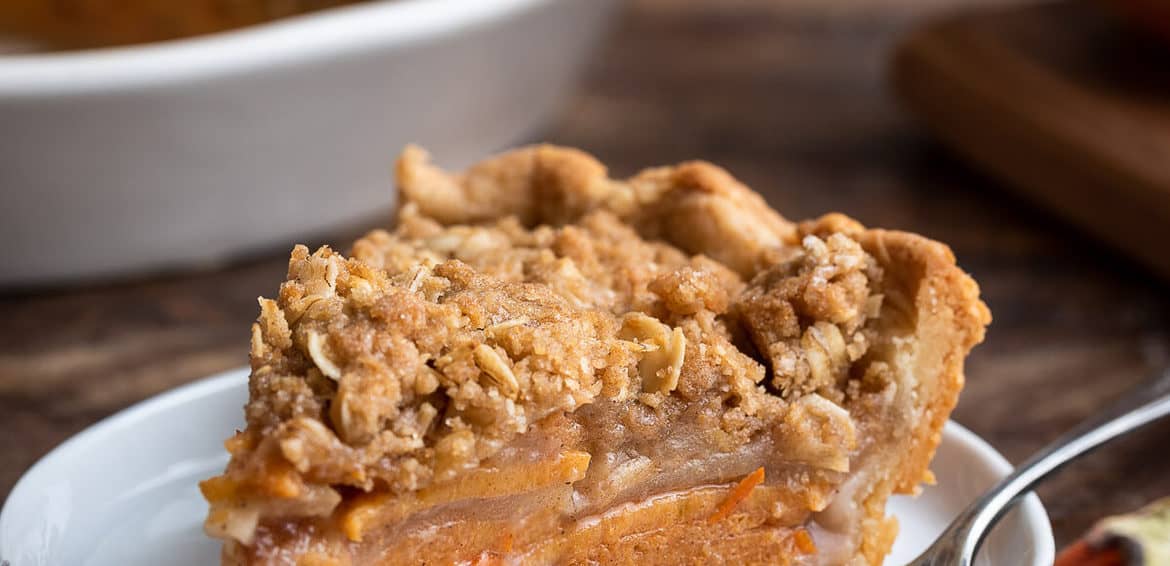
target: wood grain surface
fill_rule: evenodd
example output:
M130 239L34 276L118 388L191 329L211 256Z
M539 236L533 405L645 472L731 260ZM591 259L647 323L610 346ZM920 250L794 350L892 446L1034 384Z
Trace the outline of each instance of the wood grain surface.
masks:
M584 147L612 165L614 174L628 174L643 166L700 157L726 165L792 219L840 209L868 224L916 231L951 244L961 264L977 278L995 317L985 342L968 362L968 383L955 417L1017 462L1133 384L1170 362L1170 302L1163 282L1041 209L1024 202L944 150L897 108L886 82L889 52L897 37L925 17L983 2L960 0L633 0L584 82L542 139ZM220 370L246 364L248 326L257 313L256 296L273 294L284 275L287 248L213 270L0 296L0 495L5 495L24 470L55 445L99 419L151 395ZM1041 490L1061 545L1070 541L1103 514L1131 509L1156 496L1170 495L1170 423L1160 423L1106 448L1046 483Z
M895 57L894 83L907 104L952 146L1027 195L1144 262L1170 279L1170 257L1165 248L1170 239L1170 49L1151 36L1134 32L1099 0L1066 0L1060 2L966 12L922 27L909 35Z

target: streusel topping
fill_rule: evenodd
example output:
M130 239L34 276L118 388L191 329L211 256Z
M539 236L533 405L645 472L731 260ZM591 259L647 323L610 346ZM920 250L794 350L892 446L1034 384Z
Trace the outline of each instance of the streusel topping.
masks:
M790 444L788 454L830 471L845 472L854 442L849 415L839 407L866 369L857 367L868 347L867 324L879 313L882 272L847 230L827 230L831 222L798 229L722 170L704 162L648 170L627 181L611 180L593 159L571 150L541 146L512 152L453 177L432 167L421 150L407 149L397 171L404 201L395 231L376 230L355 243L349 259L325 247L313 252L298 245L277 299L260 299L261 315L253 328L248 429L228 444L234 455L226 475L204 491L214 501L278 492L288 503L275 512L293 516L326 515L338 502L337 488L405 492L450 479L492 457L543 420L615 403L613 433L596 432L592 441L617 454L641 437L656 438L682 423L700 423L705 447L735 447L766 433ZM223 536L247 540L238 508L221 528Z

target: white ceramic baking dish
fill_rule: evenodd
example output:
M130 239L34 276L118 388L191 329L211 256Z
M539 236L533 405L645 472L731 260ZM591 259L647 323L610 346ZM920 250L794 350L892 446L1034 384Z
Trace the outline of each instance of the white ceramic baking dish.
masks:
M456 166L530 136L556 109L602 31L617 0L396 0L354 5L221 34L127 48L0 57L0 242L6 251L0 265L0 288L85 280L213 262L263 248L288 245L299 238L383 213L392 205L391 165L402 145L414 141L432 149L443 164Z

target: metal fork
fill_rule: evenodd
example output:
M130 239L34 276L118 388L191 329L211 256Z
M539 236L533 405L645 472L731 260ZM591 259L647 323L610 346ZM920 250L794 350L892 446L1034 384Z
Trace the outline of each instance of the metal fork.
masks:
M1086 420L1034 455L965 509L935 541L935 542L907 566L970 566L986 535L1005 513L1040 481L1070 462L1105 443L1162 417L1170 413L1170 369L1158 376L1138 386L1104 411Z

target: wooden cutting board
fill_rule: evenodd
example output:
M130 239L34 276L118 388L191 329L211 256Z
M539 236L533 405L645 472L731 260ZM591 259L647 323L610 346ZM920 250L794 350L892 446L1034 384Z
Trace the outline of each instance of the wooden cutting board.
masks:
M950 146L1015 189L1123 250L1170 279L1170 47L1136 32L1098 2L1074 0L961 14L930 23L908 35L897 50L892 69L894 86L906 106L923 120Z

